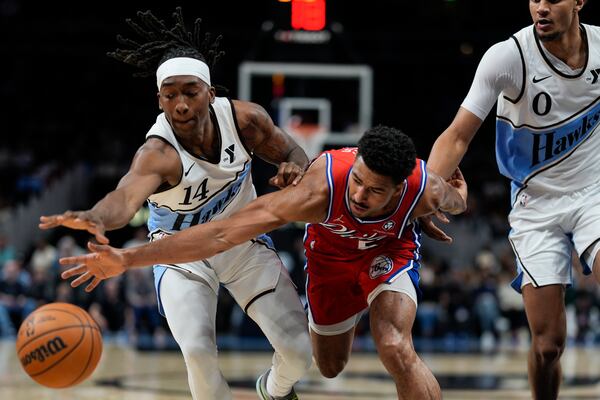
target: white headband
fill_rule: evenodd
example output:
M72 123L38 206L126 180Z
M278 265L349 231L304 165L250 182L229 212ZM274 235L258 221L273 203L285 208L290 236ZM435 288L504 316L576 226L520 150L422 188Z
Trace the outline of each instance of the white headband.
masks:
M198 77L208 85L210 86L210 74L208 65L202 61L197 59L186 57L175 57L167 60L159 66L156 73L158 90L160 90L163 81L167 78L180 75L190 75Z

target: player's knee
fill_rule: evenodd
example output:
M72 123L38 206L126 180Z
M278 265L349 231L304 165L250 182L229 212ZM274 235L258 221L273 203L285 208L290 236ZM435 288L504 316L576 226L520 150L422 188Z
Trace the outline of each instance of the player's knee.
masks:
M381 360L386 366L393 365L395 369L405 370L410 368L415 365L417 356L412 345L410 338L403 335L399 335L397 331L392 334L385 334L375 339L378 353Z
M292 345L288 346L284 349L279 351L281 356L285 359L286 363L296 370L300 373L307 371L312 364L312 354L310 338L307 334L299 337L294 341Z
M213 369L218 362L217 359L217 351L216 347L193 342L191 343L180 344L181 351L184 357L186 364L190 365L191 364L201 369Z
M348 361L349 355L344 352L336 351L332 349L326 349L323 351L319 351L317 347L313 351L313 356L317 366L322 375L326 378L334 378L343 371Z
M295 353L292 359L293 364L296 370L304 372L308 370L311 366L313 361L310 349L309 350L301 353Z
M532 345L532 349L534 353L536 359L544 363L551 363L557 361L561 356L564 350L565 346L565 339L557 336L553 336L551 337L538 337L534 338Z
M306 323L306 318L303 313L301 318L296 319L294 323L290 323L287 325L279 325L275 335L275 330L271 328L271 342L275 350L284 360L287 365L302 373L309 369L312 363L312 347L311 340Z
M317 366L322 375L326 378L335 378L338 374L342 372L347 362L347 359L342 357L335 358L333 357L326 358L316 359Z

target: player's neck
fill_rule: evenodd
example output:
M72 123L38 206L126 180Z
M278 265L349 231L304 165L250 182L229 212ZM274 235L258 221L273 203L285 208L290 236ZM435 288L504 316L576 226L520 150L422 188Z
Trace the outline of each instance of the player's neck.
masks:
M573 69L581 68L584 66L586 57L586 51L587 51L583 33L578 22L573 24L569 30L555 40L541 42L545 49Z
M207 114L207 118L192 131L186 134L180 135L178 133L178 138L185 148L193 154L200 155L208 160L212 160L218 156L219 150L218 148L220 139L217 136L217 130L212 119L212 112Z
M369 216L368 218L373 219L379 219L385 217L391 216L395 212L398 207L400 200L402 196L402 192L397 195L392 197L385 207L384 207L378 212L374 214Z
M401 199L402 195L402 190L400 193L395 196L393 196L386 206L382 211L381 216L384 216L392 214L398 207L399 203Z

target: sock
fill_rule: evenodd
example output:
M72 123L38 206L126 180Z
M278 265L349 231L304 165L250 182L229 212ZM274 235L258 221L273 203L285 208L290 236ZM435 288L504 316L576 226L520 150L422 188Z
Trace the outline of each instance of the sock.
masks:
M266 387L267 389L268 394L274 397L282 397L290 393L290 390L283 389L283 391L281 388L274 379L273 371L271 368L271 372L268 374Z

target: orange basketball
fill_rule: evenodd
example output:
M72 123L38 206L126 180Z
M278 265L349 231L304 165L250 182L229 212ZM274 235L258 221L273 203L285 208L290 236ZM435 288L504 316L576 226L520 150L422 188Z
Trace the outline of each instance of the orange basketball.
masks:
M66 303L51 303L38 308L25 319L19 329L16 344L16 350L22 366L27 374L38 383L51 388L63 388L75 385L86 379L94 370L100 358L102 351L102 339L100 330L97 324L86 311L74 305Z

